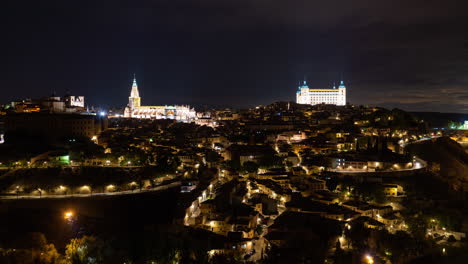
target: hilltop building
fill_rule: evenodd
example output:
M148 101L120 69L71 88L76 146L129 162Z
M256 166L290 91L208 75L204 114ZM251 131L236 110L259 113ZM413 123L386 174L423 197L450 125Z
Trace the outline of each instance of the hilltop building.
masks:
M40 138L44 137L45 138L55 140L62 140L68 137L81 137L94 138L108 127L108 123L107 116L103 115L68 113L13 113L6 115L3 117L5 125L5 134L12 133L25 133Z
M296 99L298 104L307 104L311 105L324 104L338 105L341 106L346 105L346 88L343 81L341 81L337 89L334 85L332 89L310 89L305 80L304 80L303 84L299 86L296 95Z
M27 99L19 101L13 101L4 108L6 110L10 112L19 113L35 113L39 112L58 113L80 113L85 111L84 96L73 96L68 94L62 97L58 96L54 95L48 97L44 97L39 99Z
M131 118L154 119L172 119L184 122L188 122L192 121L196 119L196 113L194 109L189 106L181 106L177 105L171 106L166 105L164 106L141 106L141 97L139 96L139 92L137 82L135 77L134 77L128 105L125 109L124 113L124 117Z

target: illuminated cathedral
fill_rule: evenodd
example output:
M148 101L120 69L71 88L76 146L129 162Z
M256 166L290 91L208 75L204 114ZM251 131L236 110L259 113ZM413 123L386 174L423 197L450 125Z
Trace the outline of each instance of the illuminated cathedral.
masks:
M181 106L177 105L171 106L166 105L164 106L141 106L141 97L139 96L139 92L137 82L135 77L134 77L128 104L125 108L124 117L132 118L151 119L172 119L177 120L183 122L190 122L196 120L196 113L194 109L189 106Z

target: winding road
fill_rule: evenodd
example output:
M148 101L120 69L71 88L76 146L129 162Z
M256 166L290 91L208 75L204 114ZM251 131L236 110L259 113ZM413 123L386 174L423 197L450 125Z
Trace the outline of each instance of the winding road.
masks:
M140 190L138 189L126 191L98 193L82 194L57 195L18 195L0 196L0 200L6 200L29 199L51 199L49 198L56 199L71 198L94 197L111 196L128 195L153 192L170 189L181 185L180 181L175 182L164 185L159 186L149 189L144 189Z

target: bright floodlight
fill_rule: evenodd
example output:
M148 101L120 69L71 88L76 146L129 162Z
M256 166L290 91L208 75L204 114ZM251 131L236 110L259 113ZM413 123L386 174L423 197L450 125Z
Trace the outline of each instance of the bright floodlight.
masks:
M73 217L73 212L72 211L68 211L64 213L64 219L69 220Z

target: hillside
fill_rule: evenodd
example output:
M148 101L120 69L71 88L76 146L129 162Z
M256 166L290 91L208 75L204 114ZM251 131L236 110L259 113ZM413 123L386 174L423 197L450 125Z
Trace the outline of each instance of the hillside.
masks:
M423 121L427 122L429 127L436 127L440 128L443 127L447 127L449 121L461 122L463 124L464 120L468 120L468 114L456 113L451 113L429 112L411 112L411 114L420 120L425 120Z
M439 175L452 186L453 189L468 192L468 155L463 147L456 142L446 137L443 137L414 144L408 145L406 149L410 154L415 155L429 162L432 166L433 170L438 171Z

